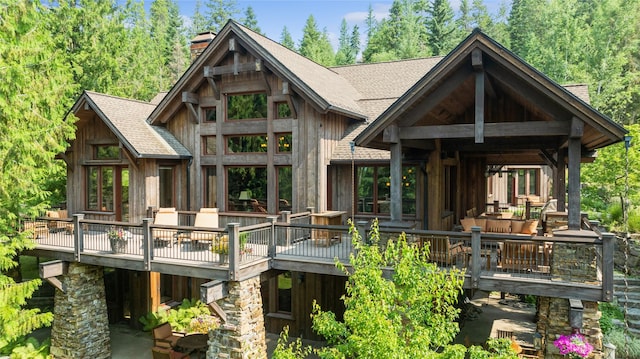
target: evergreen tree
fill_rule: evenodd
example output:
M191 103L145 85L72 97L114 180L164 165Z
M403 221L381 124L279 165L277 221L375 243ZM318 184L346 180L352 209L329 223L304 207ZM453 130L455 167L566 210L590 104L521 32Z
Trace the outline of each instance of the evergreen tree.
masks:
M194 9L194 13L191 19L192 21L189 37L193 38L198 34L209 30L207 22L204 16L200 11L201 7L201 0L196 0Z
M243 25L252 30L258 33L262 34L262 32L259 26L258 27L258 23L255 12L251 6L248 6L245 11L245 16L243 21Z
M470 14L474 27L478 27L486 33L491 34L492 29L493 25L493 21L483 0L472 0L471 10Z
M238 13L235 0L208 0L205 4L208 10L206 14L207 26L208 30L218 33L229 19L235 19Z
M471 17L471 12L469 4L469 0L461 0L459 10L460 15L456 21L458 29L462 32L462 38L466 37L472 31L474 27Z
M284 26L281 34L281 38L280 43L287 48L291 50L296 51L294 41L291 35L286 26Z
M67 49L58 47L48 31L49 11L34 1L20 0L4 1L0 2L0 89L0 131L4 139L0 143L0 246L0 332L0 354L9 354L23 343L25 336L34 330L52 324L53 314L24 308L26 301L41 284L41 280L18 281L8 273L18 265L16 259L22 250L35 247L29 233L20 231L20 216L36 216L47 204L47 195L43 183L60 168L52 165L55 155L64 151L68 140L73 136L73 124L65 120L65 113L72 102L78 88L73 81L73 73L65 53Z
M318 28L314 16L310 15L307 20L303 32L303 37L300 43L299 48L300 54L324 66L330 66L334 64L335 60L335 56L329 40L326 31L320 32Z
M341 25L339 42L339 46L338 50L336 54L336 59L335 63L338 65L342 65L353 64L355 63L359 48L359 35L357 25L354 27L353 31L350 36L347 23L345 19L343 19Z
M428 10L429 16L426 21L426 25L428 36L428 43L433 55L446 55L458 42L455 35L456 27L454 20L454 13L448 0L433 0L432 4Z

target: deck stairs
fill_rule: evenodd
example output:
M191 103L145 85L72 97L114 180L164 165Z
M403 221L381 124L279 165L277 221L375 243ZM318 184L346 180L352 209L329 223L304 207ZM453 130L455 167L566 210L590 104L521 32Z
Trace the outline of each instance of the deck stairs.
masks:
M625 281L623 276L615 276L614 281L614 295L618 304L622 307L627 306L627 321L629 328L629 332L637 337L640 337L640 279L636 278L627 278L626 289L625 286Z

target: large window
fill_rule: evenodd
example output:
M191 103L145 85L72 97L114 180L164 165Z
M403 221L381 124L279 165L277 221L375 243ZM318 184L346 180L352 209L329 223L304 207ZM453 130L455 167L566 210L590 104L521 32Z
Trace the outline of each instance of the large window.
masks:
M267 136L263 134L264 135L255 135L235 136L231 136L227 137L227 153L254 153L267 152L268 148L267 141Z
M278 193L278 211L291 211L292 209L292 168L289 166L277 167Z
M159 200L159 207L175 207L175 187L174 185L175 181L174 174L175 170L173 166L161 166L159 170L159 191L160 195Z
M292 276L290 270L282 273L278 274L277 279L277 303L276 308L277 312L282 313L291 313L292 309Z
M215 155L217 154L216 145L216 136L203 136L203 151L205 155Z
M204 185L204 207L213 208L217 208L217 182L216 167L204 167L204 178L205 176Z
M276 104L275 102L276 110L276 118L279 119L291 118L292 117L292 113L290 108L287 102L277 102Z
M115 201L114 196L114 166L89 166L87 169L87 201L86 206L88 211L89 210L111 212L114 210L114 205Z
M253 94L227 95L227 119L230 120L255 119L267 119L267 97L265 93L257 93Z
M357 198L356 200L358 213L384 214L390 214L390 207L391 179L389 166L358 166L356 170L356 176ZM402 210L403 214L415 214L415 167L411 166L403 167L403 177L401 182L403 203Z
M516 173L517 189L517 195L539 195L539 169L519 169Z
M227 207L229 211L235 211L256 212L263 213L267 211L267 171L266 167L227 167L227 184L228 188L227 197Z
M278 140L277 152L281 153L282 152L291 152L292 150L292 134L288 133L281 133L279 134L275 134L275 135Z

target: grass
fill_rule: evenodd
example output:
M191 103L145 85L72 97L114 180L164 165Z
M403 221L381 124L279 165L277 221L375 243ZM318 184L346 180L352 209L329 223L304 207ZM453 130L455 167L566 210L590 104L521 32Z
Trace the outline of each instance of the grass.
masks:
M34 279L39 278L39 264L47 261L50 259L43 258L39 258L39 262L37 257L31 256L21 255L19 261L20 263L21 273L23 280Z

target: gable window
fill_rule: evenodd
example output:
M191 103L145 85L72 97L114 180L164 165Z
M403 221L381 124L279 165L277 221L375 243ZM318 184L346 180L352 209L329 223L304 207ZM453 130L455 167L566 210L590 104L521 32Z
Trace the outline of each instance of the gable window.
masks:
M277 152L291 152L292 150L292 135L289 133L284 133L280 134L276 134L276 138L278 138L278 141Z
M357 196L356 200L358 213L382 214L390 214L390 200L391 184L390 169L388 165L383 166L358 166L356 169L356 192ZM414 166L405 166L403 169L403 176L401 184L402 188L402 214L415 214L415 175L416 171Z
M94 159L99 160L116 160L120 159L120 150L119 146L115 145L93 145L94 153Z
M290 108L288 103L286 102L277 102L275 103L276 111L276 118L278 119L282 119L291 118L292 116L291 108Z
M204 154L207 155L215 155L217 154L216 145L216 136L203 136L203 144Z
M227 137L227 153L254 153L267 152L268 148L267 142L268 138L265 134L261 135L232 136Z
M216 122L217 120L217 118L216 107L210 107L204 109L204 121L207 122Z
M278 195L278 211L292 211L292 179L293 179L291 166L283 166L277 167Z
M230 120L257 119L267 119L267 97L265 93L255 93L253 94L249 94L227 95L227 119Z
M204 207L214 208L217 207L217 182L216 167L210 166L204 168L204 204L203 202Z

